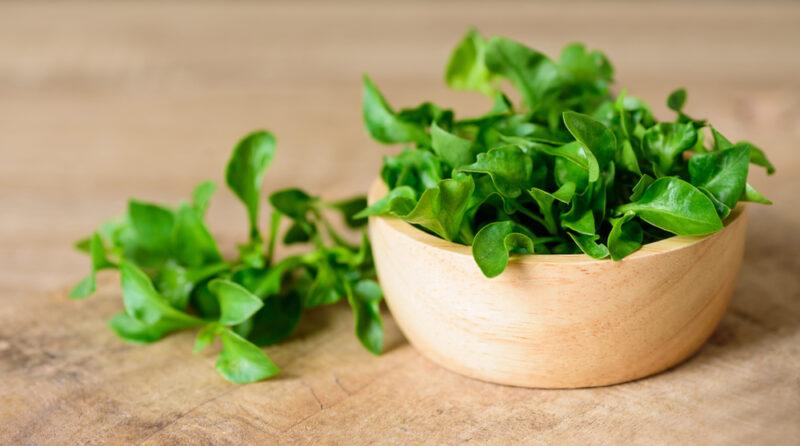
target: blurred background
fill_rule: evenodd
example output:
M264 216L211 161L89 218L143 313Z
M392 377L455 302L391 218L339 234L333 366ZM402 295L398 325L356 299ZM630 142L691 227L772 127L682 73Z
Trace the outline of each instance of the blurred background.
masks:
M779 211L789 208L799 183L788 178L798 169L800 133L800 5L796 2L451 2L342 1L226 2L191 1L133 2L25 2L0 2L0 238L7 261L0 282L16 291L65 287L85 271L85 260L71 253L71 241L91 232L97 223L122 211L129 196L171 202L187 198L196 183L209 178L221 183L224 164L234 143L247 132L264 127L278 135L278 154L265 180L267 190L295 184L332 198L363 192L377 173L381 157L388 149L371 141L360 123L360 86L362 73L369 73L395 106L410 106L429 99L463 113L483 112L490 104L479 94L447 91L442 79L449 52L471 25L486 35L505 34L555 57L563 45L576 40L606 52L616 68L617 85L652 104L658 116L666 117L665 96L682 85L689 90L688 113L707 118L732 139L747 138L763 147L778 167L777 177L766 179L759 168L751 181L778 205L754 211L752 231L786 228L770 221L790 218ZM210 224L228 250L245 235L245 212L227 191L220 188L211 207Z

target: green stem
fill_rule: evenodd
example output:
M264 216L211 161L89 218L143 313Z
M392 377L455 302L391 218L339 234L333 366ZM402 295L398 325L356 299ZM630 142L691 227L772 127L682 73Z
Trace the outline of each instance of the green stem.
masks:
M312 211L317 220L322 223L325 228L328 235L335 244L354 250L358 248L342 237L333 227L320 211L318 208L314 207Z
M547 227L547 225L544 219L534 213L523 206L516 203L514 203L515 210L516 210L527 216L533 220L541 224L542 226Z
M274 258L274 254L277 242L276 241L282 214L277 211L273 211L271 218L270 229L270 233L267 250L267 256L266 261L267 265L271 265Z
M227 270L232 266L226 262L217 263L205 266L201 269L189 272L189 279L194 283L199 282L207 278L217 275L217 274Z

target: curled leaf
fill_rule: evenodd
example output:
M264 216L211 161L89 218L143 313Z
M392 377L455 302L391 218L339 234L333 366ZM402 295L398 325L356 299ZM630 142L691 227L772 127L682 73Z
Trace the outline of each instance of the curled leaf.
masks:
M639 249L643 241L643 231L641 226L637 221L633 220L635 216L634 212L630 212L617 219L612 219L612 228L608 237L608 248L610 255L613 260L620 260Z
M534 254L534 242L528 235L521 232L513 222L509 221L491 223L483 227L475 236L472 246L472 254L478 266L486 277L496 277L504 271L508 263L511 254Z
M597 242L600 236L596 235L576 234L569 231L569 235L579 248L584 253L595 259L603 259L609 256L609 249L603 244Z

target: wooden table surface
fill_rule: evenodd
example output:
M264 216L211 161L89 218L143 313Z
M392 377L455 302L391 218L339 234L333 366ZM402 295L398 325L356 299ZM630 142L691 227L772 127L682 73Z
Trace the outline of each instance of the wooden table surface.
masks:
M800 444L800 101L800 7L797 3L715 2L571 4L466 3L289 1L282 3L127 2L123 3L1 3L0 13L0 444L155 444L512 444ZM707 345L685 364L648 379L606 388L553 391L498 386L460 377L423 359L409 346L387 314L387 352L376 360L353 338L350 311L342 306L308 313L296 337L266 350L285 370L279 379L246 386L229 385L214 372L214 353L192 355L193 333L182 333L144 348L121 343L106 327L107 320L122 307L115 275L103 275L99 294L83 302L67 301L65 293L87 270L87 260L72 251L70 242L92 231L96 223L120 212L129 196L173 202L188 196L194 184L205 179L221 180L223 165L235 140L250 130L265 127L279 135L279 152L266 180L266 189L298 184L332 198L365 191L387 150L370 141L360 122L360 74L369 72L396 105L411 105L428 98L466 112L487 107L484 97L447 91L442 82L445 57L469 25L477 25L486 34L506 34L553 54L565 43L576 39L605 50L616 66L619 84L654 104L657 114L665 116L664 98L676 86L688 87L690 114L708 117L726 134L760 143L779 169L773 178L754 171L752 182L777 203L772 207L752 206L745 262L731 308ZM229 253L246 233L244 211L228 192L220 192L211 206L210 225Z

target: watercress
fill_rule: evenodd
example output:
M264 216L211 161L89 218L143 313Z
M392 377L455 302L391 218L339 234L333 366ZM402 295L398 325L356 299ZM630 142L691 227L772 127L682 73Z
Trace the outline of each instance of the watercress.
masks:
M734 144L705 121L692 118L683 112L688 94L681 88L668 95L667 106L677 114L672 121L658 121L644 102L623 92L615 95L610 88L615 71L604 54L574 43L565 47L557 60L502 36L486 39L471 29L451 54L444 79L451 88L476 91L490 96L494 106L482 116L457 119L453 111L427 102L415 108L395 110L368 76L364 78L363 113L367 129L374 139L385 144L406 143L402 153L385 157L380 175L390 192L356 216L386 215L400 218L443 239L472 246L473 257L483 273L489 278L503 273L511 255L583 253L597 259L620 260L639 249L642 244L675 235L703 235L718 231L738 201L770 203L746 181L750 163L774 173L774 167L760 149L745 140ZM503 91L505 80L514 87L522 102L516 105Z
M257 131L246 136L235 146L225 172L226 184L246 207L250 239L239 247L239 258L225 260L203 219L216 186L211 182L201 183L193 192L191 200L173 208L132 199L124 216L104 224L88 238L77 243L77 247L91 256L90 273L69 293L72 298L84 298L95 292L97 272L107 269L119 269L125 311L112 318L109 326L124 340L135 343L151 343L179 330L199 328L195 348L198 352L219 338L222 348L215 367L224 378L235 383L247 383L271 377L279 373L279 367L259 348L285 340L296 328L304 310L345 300L353 310L356 335L367 350L378 355L383 347L383 327L380 312L382 293L376 281L369 242L362 227L366 221L353 218L367 206L365 197L329 202L295 188L277 191L268 197L272 209L267 232L262 232L261 214L263 177L275 153L275 139L268 131ZM360 243L352 243L338 231L328 218L331 213L340 214L346 226L361 231ZM278 260L274 258L277 243L308 245L309 249ZM288 227L281 229L281 220L288 220ZM449 194L438 200L450 203Z

